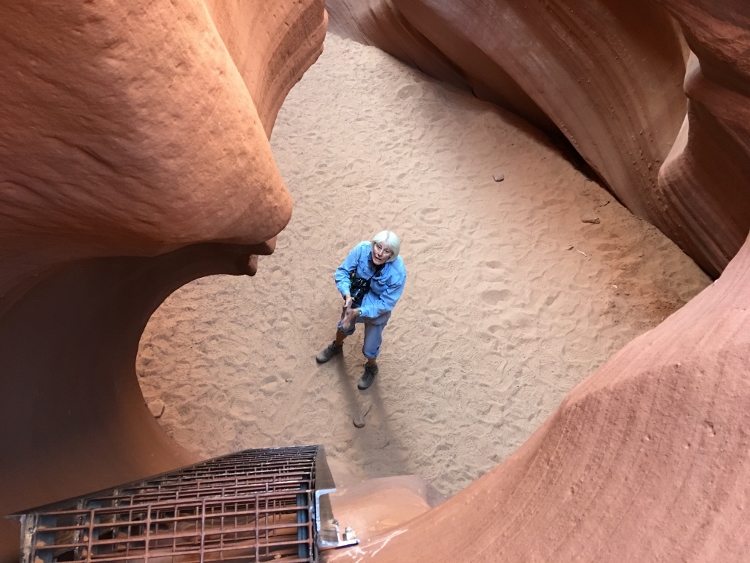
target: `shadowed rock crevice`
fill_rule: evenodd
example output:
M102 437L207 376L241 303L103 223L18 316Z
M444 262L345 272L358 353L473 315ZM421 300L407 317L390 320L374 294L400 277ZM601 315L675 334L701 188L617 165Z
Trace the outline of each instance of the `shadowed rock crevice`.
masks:
M248 266L252 255L270 254L274 246L265 244L253 246L196 244L153 258L102 258L61 264L48 271L3 313L0 328L0 373L17 375L0 379L0 397L4 398L0 418L3 428L15 430L0 434L0 451L13 453L3 456L0 477L4 485L1 509L3 514L100 489L198 461L195 455L182 448L164 434L147 408L135 375L135 360L141 335L152 313L172 291L197 278L217 273L239 275L254 273ZM18 548L19 531L3 520L4 549L9 553Z

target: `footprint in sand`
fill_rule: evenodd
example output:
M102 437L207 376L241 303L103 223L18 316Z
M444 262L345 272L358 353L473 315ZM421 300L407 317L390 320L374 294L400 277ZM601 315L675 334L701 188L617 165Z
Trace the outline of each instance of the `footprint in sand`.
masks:
M423 220L427 223L439 223L443 221L443 215L438 208L424 208L419 212Z
M406 99L411 97L415 97L421 93L421 88L417 85L412 84L401 87L397 90L396 94L399 99Z
M486 290L481 293L481 297L484 302L489 305L496 305L501 302L507 301L511 294L510 290Z

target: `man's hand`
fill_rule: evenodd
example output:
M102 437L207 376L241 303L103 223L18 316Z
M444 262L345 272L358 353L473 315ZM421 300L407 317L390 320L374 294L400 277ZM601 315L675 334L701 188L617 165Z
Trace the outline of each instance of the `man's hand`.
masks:
M359 314L359 309L354 308L346 308L341 323L341 325L343 330L346 331L350 330Z
M344 308L345 310L349 308L351 306L352 300L351 296L348 292L344 297Z

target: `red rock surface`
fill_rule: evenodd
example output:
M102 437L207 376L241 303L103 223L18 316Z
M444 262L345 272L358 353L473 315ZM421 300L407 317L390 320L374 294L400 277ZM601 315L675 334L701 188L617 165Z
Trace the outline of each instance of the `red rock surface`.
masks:
M268 150L267 138L283 96L319 52L326 20L321 1L262 3L175 1L79 4L50 1L0 6L0 69L6 79L0 92L0 162L3 215L0 231L0 514L170 469L193 459L164 436L143 402L133 369L138 340L149 315L172 289L207 273L250 273L251 255L273 251L273 238L288 222L292 205ZM377 550L376 560L746 560L750 533L744 513L750 491L748 356L750 352L750 247L746 244L714 285L656 329L634 341L575 391L514 456L454 498L419 517ZM746 238L748 222L748 60L750 9L744 1L662 1L679 22L696 57L686 79L689 126L677 135L686 107L681 93L683 50L667 12L652 2L564 2L391 0L370 5L333 1L329 7L340 25L357 21L356 33L381 41L435 75L470 85L478 94L508 105L544 127L557 126L631 210L657 222L706 267L719 272ZM16 559L17 526L0 523L0 561ZM677 137L676 144L656 183L658 170Z
M258 111L262 123L269 137L278 111L288 92L306 70L319 56L327 27L327 15L323 10L324 0L315 0L276 2L272 3L241 0L204 0L205 4L237 71L241 75Z
M559 0L537 3L520 0L470 0L458 3L444 0L328 0L333 31L379 47L438 78L470 87L478 97L501 104L549 131L559 130L631 212L652 222L674 240L708 272L717 275L738 250L750 225L750 207L742 178L747 178L747 115L739 115L734 108L748 108L743 92L747 92L746 53L745 4L739 1L715 3L640 0L636 2ZM688 45L701 57L701 69L689 73L685 85L690 104L691 131L691 143L673 149L669 165L659 172L678 136L687 105L683 88L686 48L681 34L670 14L683 26ZM720 78L732 72L731 84Z
M681 24L690 48L698 56L691 59L685 81L685 89L688 99L688 119L659 175L660 197L656 223L708 272L720 272L744 242L750 227L750 198L747 193L750 173L750 29L748 4L740 0L713 2L698 0L683 2L664 0L664 4Z
M145 406L133 369L140 336L151 313L171 291L191 280L212 273L254 273L254 254L272 252L275 235L287 224L292 202L274 163L267 138L282 99L320 52L327 22L322 0L268 3L168 1L96 2L73 3L49 0L31 4L5 3L0 9L0 70L5 78L0 94L0 189L3 195L0 228L0 457L0 515L160 472L193 461L193 457L166 437ZM18 526L0 519L0 561L17 560Z

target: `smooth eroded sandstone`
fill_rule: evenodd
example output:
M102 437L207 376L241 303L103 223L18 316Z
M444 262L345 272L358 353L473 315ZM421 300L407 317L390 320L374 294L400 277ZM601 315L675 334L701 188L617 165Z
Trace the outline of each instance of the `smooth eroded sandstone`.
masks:
M191 0L73 3L49 0L1 7L0 63L5 81L0 92L0 184L3 218L0 224L0 508L2 514L149 475L192 461L194 456L166 438L144 404L133 372L138 340L149 315L174 288L208 273L254 274L257 255L273 251L273 238L288 222L292 205L271 157L266 139L283 96L319 52L326 18L320 2L240 3ZM744 513L750 491L748 356L750 352L750 247L747 242L714 285L656 329L635 340L578 387L519 451L467 489L428 513L416 502L412 521L375 536L359 548L381 561L460 560L640 560L653 559L742 560L748 557L750 530ZM337 22L358 21L356 33L387 43L418 66L512 108L543 127L556 126L631 210L656 222L708 269L720 271L747 237L749 9L744 1L580 2L390 0L386 2L331 1ZM4 520L0 525L0 560L17 560L18 529ZM689 63L685 84L689 102L685 126L684 53L680 36L662 5L679 23L696 58Z
M140 335L150 315L171 291L198 277L214 273L255 274L257 255L273 251L275 237L291 217L291 199L273 162L268 139L280 101L320 52L327 19L321 1L217 3L186 0L122 3L98 1L76 3L48 0L31 4L7 3L0 7L0 69L4 78L0 94L0 193L3 197L0 233L0 461L0 515L142 477L194 461L196 457L168 439L148 411L138 385L134 367ZM19 539L17 523L0 519L0 560L16 560Z
M750 175L750 28L747 21L750 14L747 3L738 0L727 2L692 1L687 3L664 0L664 4L681 24L688 43L695 56L691 58L685 80L685 91L688 98L687 118L679 137L660 172L659 181L660 193L657 224L707 271L714 274L723 270L742 245L750 227L750 202L748 183Z
M659 165L664 159L684 117L685 105L681 84L684 75L683 52L678 31L664 10L649 0L641 0L626 7L616 1L585 2L562 0L540 4L522 1L475 0L459 3L437 0L333 0L328 4L333 28L391 51L390 34L382 31L394 19L404 20L418 30L432 48L450 61L478 97L502 104L546 129L558 128L622 201L637 214L647 215ZM417 67L429 70L417 61Z

